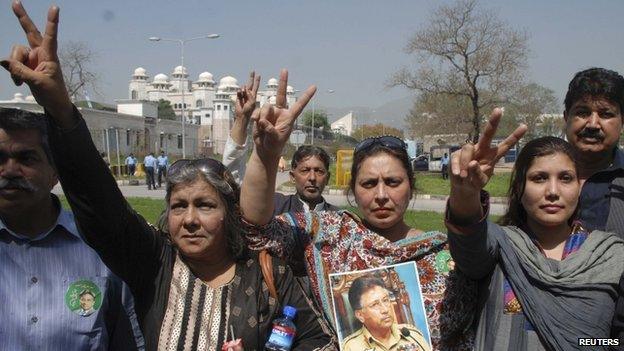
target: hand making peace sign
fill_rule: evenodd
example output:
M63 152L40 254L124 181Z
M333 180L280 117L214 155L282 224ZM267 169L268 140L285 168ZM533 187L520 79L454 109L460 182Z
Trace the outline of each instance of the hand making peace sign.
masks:
M275 106L267 104L261 108L259 113L251 116L255 123L253 136L256 152L261 159L269 158L277 160L281 154L282 150L292 131L294 123L296 119L310 100L316 91L316 87L314 85L307 88L296 102L289 109L287 105L286 94L288 79L288 70L282 69L280 73L280 78L276 98L276 102Z
M235 115L236 119L243 118L249 119L254 111L255 110L257 93L260 83L261 78L260 75L256 75L255 71L251 71L248 83L239 89L237 93L237 98L235 108Z
M464 145L461 149L454 152L451 157L451 185L452 189L461 193L478 193L484 187L492 176L495 164L507 153L511 147L517 143L527 130L527 126L522 124L502 142L493 148L491 144L504 110L495 107L486 125L483 133L476 145L469 143Z
M43 37L26 12L20 1L13 1L12 6L13 10L26 35L29 46L17 45L13 47L10 57L0 62L3 67L9 72L16 85L27 84L37 102L46 109L54 116L60 118L71 117L73 108L65 86L57 53L57 36L59 17L59 7L51 6L48 12L45 32Z

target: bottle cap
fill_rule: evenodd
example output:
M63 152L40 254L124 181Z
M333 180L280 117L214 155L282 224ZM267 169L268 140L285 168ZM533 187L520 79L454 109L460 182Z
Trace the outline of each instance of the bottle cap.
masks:
M294 307L286 305L283 309L283 314L286 316L291 318L293 320L296 315L297 311Z

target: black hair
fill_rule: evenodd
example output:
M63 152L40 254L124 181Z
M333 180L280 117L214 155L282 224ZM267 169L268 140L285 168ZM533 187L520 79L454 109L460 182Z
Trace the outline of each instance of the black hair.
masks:
M564 102L566 115L574 103L587 97L604 98L618 105L622 114L624 111L624 78L618 73L614 71L602 68L591 68L576 73L569 85Z
M415 175L409 160L409 157L405 149L390 148L381 144L377 144L354 153L351 169L351 176L349 186L347 190L347 197L350 204L349 196L349 192L354 193L355 189L357 175L360 169L361 165L366 159L379 153L385 153L399 160L407 173L410 190L410 199L414 192L415 180Z
M28 130L34 130L39 131L40 143L50 165L54 166L52 155L48 140L48 127L45 115L41 113L37 113L20 109L0 107L0 129L3 129L7 131Z
M327 171L329 171L330 158L327 152L322 148L310 145L303 145L298 148L295 152L291 161L291 169L295 169L300 162L311 156L315 156L319 158L323 163Z
M381 287L386 289L384 282L379 278L368 275L364 275L366 276L361 276L353 280L348 292L348 299L351 306L353 310L357 310L362 308L361 303L361 296L367 291L377 286Z
M91 295L95 300L95 295L92 291L87 289L88 290L83 290L79 295L79 297L81 297L85 295Z
M507 211L499 220L499 224L503 225L522 226L526 223L527 218L527 214L521 202L522 197L524 193L526 182L526 174L536 158L554 154L561 153L569 157L576 166L573 146L566 141L560 138L551 136L547 136L531 140L524 146L516 159L510 180L510 185L508 191L508 207Z

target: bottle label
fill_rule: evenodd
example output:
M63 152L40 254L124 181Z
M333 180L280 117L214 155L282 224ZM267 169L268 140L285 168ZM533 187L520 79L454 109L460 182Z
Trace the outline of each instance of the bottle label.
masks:
M271 335L268 342L286 348L290 348L294 340L295 330L291 328L284 326L278 325L274 325Z

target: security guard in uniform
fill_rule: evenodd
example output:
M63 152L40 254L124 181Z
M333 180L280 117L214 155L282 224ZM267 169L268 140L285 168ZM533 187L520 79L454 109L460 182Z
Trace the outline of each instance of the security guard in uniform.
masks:
M364 325L360 329L343 340L343 351L362 351L366 350L387 351L430 351L431 347L421 332L414 325L396 323L392 311L390 296L382 280L372 276L361 276L353 281L348 294L349 301L355 313L355 317Z

